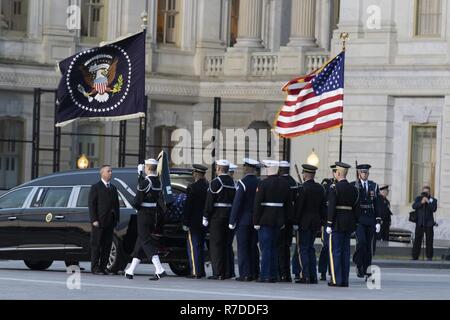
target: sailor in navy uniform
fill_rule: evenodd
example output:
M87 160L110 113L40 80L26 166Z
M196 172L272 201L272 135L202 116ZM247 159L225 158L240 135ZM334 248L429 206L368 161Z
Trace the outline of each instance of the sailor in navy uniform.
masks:
M370 165L366 164L362 164L355 167L357 168L358 178L353 184L358 188L359 194L360 215L356 231L356 249L353 258L353 260L357 267L357 277L371 276L367 271L372 262L372 258L374 251L374 241L375 233L379 233L381 229L381 218L379 200L380 202L379 187L375 182L368 180Z
M208 168L206 166L198 164L193 164L193 175L195 182L194 182L187 186L186 193L187 197L183 213L183 228L187 233L187 244L188 258L191 274L187 277L199 279L205 276L205 271L204 267L205 259L204 255L205 239L206 230L202 223L203 213L205 206L207 190L209 185L205 177L206 172Z
M325 213L325 218L322 222L321 235L322 246L321 251L319 257L318 266L318 270L320 274L320 281L326 281L326 273L330 274L329 265L329 235L325 232L326 226L326 215L328 206L328 202L326 202ZM329 167L332 169L332 173L333 177L331 178L324 178L321 184L325 189L325 194L326 194L325 198L327 201L330 188L337 182L336 177L336 165L334 164Z
M230 162L226 160L218 160L216 163L216 171L217 177L211 181L209 185L203 217L203 224L206 228L209 224L210 230L210 252L213 274L207 279L223 280L226 278L228 241L229 221L232 204L236 191L233 179L228 174Z
M356 224L358 220L359 210L358 189L353 185L348 182L346 178L350 165L340 162L336 162L337 178L338 182L330 187L328 198L327 225L326 230L329 236L329 250L330 258L331 280L328 285L334 287L348 287L349 283L350 261L350 243L351 235L356 228Z
M227 243L227 256L226 269L225 278L228 279L235 277L235 256L233 248L233 243L235 235L235 231L234 229L230 229L228 230ZM237 191L237 186L238 182L234 179L234 175L236 171L239 167L233 163L230 162L229 170L228 173L233 180L234 180L234 184Z
M243 162L244 177L237 182L237 189L232 208L229 224L229 228L236 231L238 261L239 277L236 278L237 281L249 281L256 280L259 273L259 254L257 244L258 240L257 236L257 232L254 228L252 219L253 215L254 205L256 190L259 180L255 175L256 167L260 162L252 159L246 158Z
M292 220L292 213L290 213L285 227L280 232L278 243L279 276L281 282L292 282L290 269L291 261L291 251L293 235L294 233ZM280 161L279 166L279 175L288 182L290 188L292 203L294 204L298 194L299 189L299 185L290 174L290 163L287 161ZM299 277L301 271L299 253L296 247L292 256L292 268L296 278ZM297 230L295 230L296 234L298 238Z
M134 250L132 254L133 258L132 262L129 268L125 270L125 276L129 279L133 279L135 269L140 262L142 257L145 256L154 264L156 270L155 275L148 280L158 280L167 275L161 264L159 257L157 253L158 241L152 235L155 231L158 225L158 220L162 219L161 209L158 203L161 195L161 183L156 171L158 162L154 159L145 160L145 165L138 165L138 183L136 197L135 195L133 206L138 210L137 215L137 238Z
M261 253L261 270L258 282L276 282L278 279L278 265L277 242L280 230L284 228L292 208L291 194L288 182L283 178L278 175L279 163L273 160L262 161L267 168L268 177L258 183L255 200L255 205L253 217L254 228L258 231L258 236Z
M299 191L298 197L295 203L294 215L293 220L295 225L299 231L300 239L300 248L299 248L302 264L302 277L294 282L298 283L305 283L318 284L317 277L316 254L314 246L316 235L321 225L324 215L326 204L324 187L320 184L314 181L317 167L307 164L302 165L303 182L302 187Z

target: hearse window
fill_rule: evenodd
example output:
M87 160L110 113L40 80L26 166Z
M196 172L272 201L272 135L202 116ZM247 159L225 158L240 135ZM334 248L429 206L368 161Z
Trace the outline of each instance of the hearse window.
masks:
M90 187L82 187L78 196L76 207L88 207L88 201L90 189Z
M80 208L84 208L88 207L88 201L90 189L90 187L82 187L80 190L77 201L76 206L76 207ZM125 208L126 206L125 202L123 200L121 195L119 193L119 203L120 207Z
M46 189L40 197L41 199L36 198L32 206L33 207L47 207L56 208L67 207L68 202L72 191L72 187L51 187ZM38 191L38 197L40 192Z
M30 192L32 188L24 188L17 190L9 193L0 198L0 209L2 209L21 208L22 207Z

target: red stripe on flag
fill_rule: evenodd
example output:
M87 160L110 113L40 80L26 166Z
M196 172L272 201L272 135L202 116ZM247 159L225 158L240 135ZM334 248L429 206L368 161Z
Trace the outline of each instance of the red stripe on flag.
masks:
M296 132L288 134L280 134L280 136L287 138L291 138L309 134L316 132L325 130L333 128L340 126L343 122L342 119L337 119L322 123L315 126L310 129L304 131Z
M302 119L292 122L285 122L277 121L277 126L281 128L291 128L303 125L314 122L319 118L329 115L337 113L343 112L343 108L344 107L341 106L337 107L321 111L316 115L306 118Z
M322 105L333 102L341 100L343 100L343 94L337 94L337 95L326 98L318 102L306 105L303 106L294 111L286 111L282 110L284 109L283 107L279 114L279 115L287 117L298 115L305 112L312 110L321 106Z

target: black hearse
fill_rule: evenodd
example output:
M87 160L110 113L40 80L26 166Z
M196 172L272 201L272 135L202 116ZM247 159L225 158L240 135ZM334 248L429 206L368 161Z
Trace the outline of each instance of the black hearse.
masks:
M67 266L79 261L90 261L90 237L91 227L88 210L88 197L90 186L99 180L99 169L90 169L57 173L36 179L15 188L0 197L0 259L23 260L31 270L45 270L56 260L65 261ZM187 185L192 181L192 171L188 169L171 169L172 192L177 200L169 206L163 234L161 238L160 256L163 263L169 263L171 270L178 275L185 275L189 273L186 246L186 234L182 229L180 203L183 199ZM113 169L113 184L118 188L121 211L120 222L116 228L108 268L113 272L123 270L129 260L137 236L136 219L136 211L131 205L137 182L137 170L128 168Z

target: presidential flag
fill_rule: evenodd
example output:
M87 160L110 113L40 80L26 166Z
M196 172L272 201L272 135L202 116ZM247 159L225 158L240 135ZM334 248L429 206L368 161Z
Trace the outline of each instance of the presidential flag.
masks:
M58 65L63 77L59 84L57 94L57 127L62 127L80 118L88 118L92 120L111 121L117 121L140 117L145 117L145 33L142 32L126 37L121 40L83 51L62 61Z
M320 68L305 76L291 80L287 84L283 86L283 91L287 92L287 97L283 106L278 113L274 123L274 130L280 137L289 138L314 133L324 130L343 126L344 73L345 52L344 51Z

